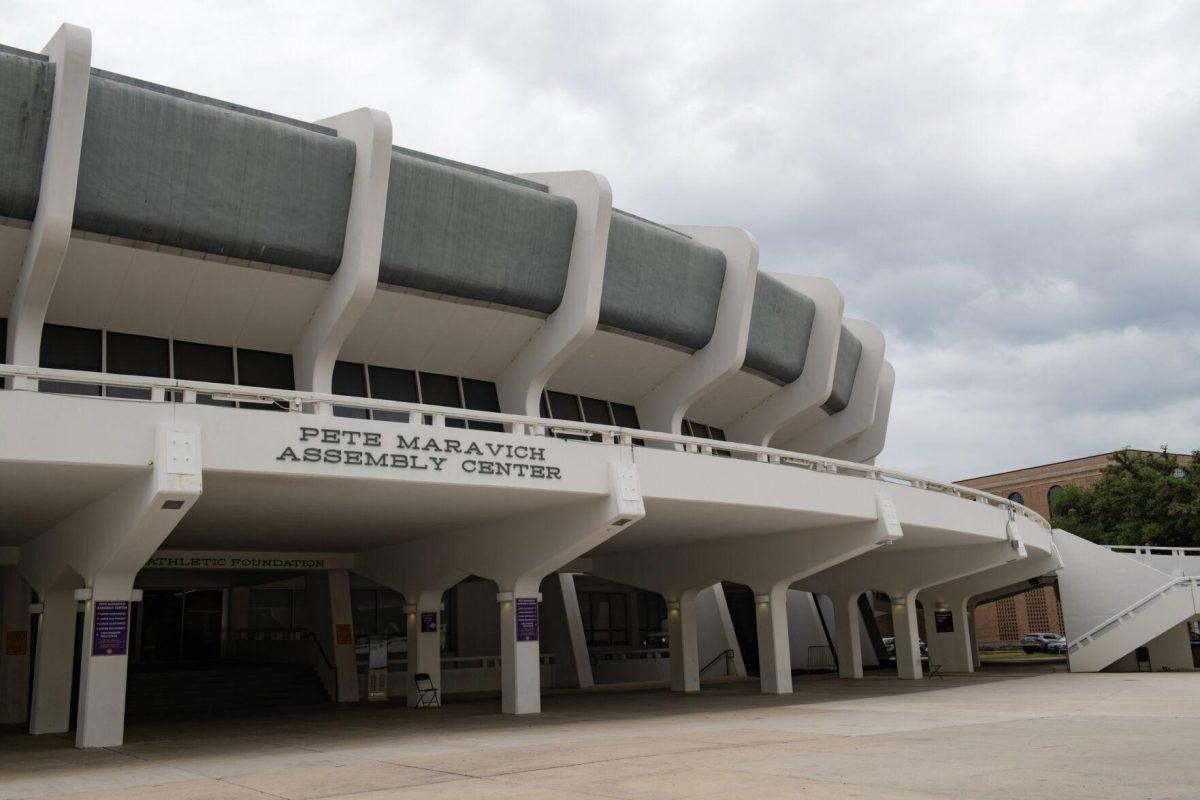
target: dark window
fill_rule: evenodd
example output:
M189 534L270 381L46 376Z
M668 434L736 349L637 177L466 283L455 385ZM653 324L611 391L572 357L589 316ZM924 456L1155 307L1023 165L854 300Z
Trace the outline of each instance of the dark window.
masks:
M474 410L499 412L500 408L496 386L492 382L466 378L462 378L462 390L466 408ZM491 422L473 421L468 425L471 429L501 432L505 429L501 423Z
M412 403L418 402L416 375L413 371L370 365L368 369L371 393L373 398ZM409 422L409 416L406 412L388 411L375 411L372 416L378 420Z
M1053 505L1057 497L1061 494L1063 487L1060 485L1054 485L1047 491L1047 498L1048 506L1053 510Z
M615 424L621 427L639 429L640 425L635 407L628 405L613 402L611 407Z
M233 355L233 348L181 341L175 341L173 345L174 359L174 378L179 380L230 384L234 384ZM214 401L210 395L199 395L196 402L213 405L232 406L228 401Z
M170 343L165 339L120 333L108 332L106 343L106 372L123 375L133 375L166 378L170 378ZM140 399L150 399L150 390L127 387L107 387L107 396Z
M552 416L555 419L571 421L582 421L582 417L577 396L555 391L546 391Z
M460 392L458 377L443 374L420 372L419 377L423 404L462 408ZM460 428L465 427L465 422L460 419L446 419L446 426ZM427 424L433 421L427 417Z
M7 363L7 320L4 318L0 318L0 363Z
M587 643L600 646L625 645L629 643L626 607L627 594L621 593L597 592L582 592L579 597L582 622Z
M539 406L540 410L540 414L542 418L550 418L551 416L547 399L545 393L543 392L540 397L540 402Z
M1024 505L1025 501L1022 494L1014 491L1008 495L1008 500Z
M642 631L649 632L659 632L665 630L667 612L664 598L656 593L641 591L638 595L638 620Z
M47 368L102 372L102 334L98 330L47 324L43 326L40 360L40 366ZM40 381L39 390L45 392L99 396L100 386L52 381Z
M606 401L588 397L581 397L580 401L583 409L584 421L591 423L609 425L613 424L610 410Z
M341 361L337 361L334 366L332 381L332 393L356 397L367 397L366 373L362 364ZM335 416L348 418L367 419L368 414L366 409L339 406L335 406L333 410Z
M290 390L294 388L294 375L291 355L239 348L236 350L237 362L238 385ZM239 407L272 410L286 410L285 406L275 403L252 403L241 401Z

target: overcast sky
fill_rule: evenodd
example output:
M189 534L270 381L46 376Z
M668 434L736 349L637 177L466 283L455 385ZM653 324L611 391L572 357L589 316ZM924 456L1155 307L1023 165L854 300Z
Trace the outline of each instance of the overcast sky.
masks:
M92 29L95 66L309 121L368 104L390 113L397 144L508 172L591 169L609 177L617 206L661 222L740 225L758 237L763 270L830 276L842 286L849 313L882 326L898 380L887 447L879 463L953 480L1130 446L1189 450L1200 445L1200 4L1192 3L740 3L356 3L77 2L0 0L4 43L38 51L63 20Z

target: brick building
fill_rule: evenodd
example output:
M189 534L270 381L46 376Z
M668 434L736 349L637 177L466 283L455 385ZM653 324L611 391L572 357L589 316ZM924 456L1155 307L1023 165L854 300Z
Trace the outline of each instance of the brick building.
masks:
M975 488L1022 503L1050 520L1050 500L1059 487L1067 485L1085 486L1096 482L1110 463L1113 453L1105 453L959 481L961 485ZM1061 610L1054 588L1043 585L1028 592L981 605L975 611L975 621L978 640L981 645L1002 642L1016 642L1029 632L1064 632ZM1190 456L1180 455L1182 461L1190 461Z

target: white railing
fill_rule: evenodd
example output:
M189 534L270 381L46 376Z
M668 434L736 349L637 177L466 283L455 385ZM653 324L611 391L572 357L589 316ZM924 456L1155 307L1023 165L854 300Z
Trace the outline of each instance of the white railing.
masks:
M1092 628L1069 643L1068 648L1069 652L1074 652L1101 637L1118 626L1134 618L1148 606L1165 597L1177 589L1184 588L1200 587L1200 577L1180 577L1167 583Z
M906 486L972 500L1023 516L1049 530L1050 526L1044 518L1021 504L975 489L936 481L895 470L761 446L638 429L491 412L351 396L170 379L30 367L0 364L0 377L7 377L12 390L36 391L38 380L97 387L103 392L110 388L144 390L147 398L101 397L126 402L171 402L195 403L201 395L214 401L274 407L288 412L331 416L334 408L424 416L433 427L444 427L447 419L498 424L508 433L521 435L578 437L579 441L632 447L637 442L699 455L728 457L800 468L822 473L846 475Z
M1146 556L1160 556L1181 557L1185 556L1200 557L1200 547L1172 547L1105 545L1106 548L1113 552L1124 554Z

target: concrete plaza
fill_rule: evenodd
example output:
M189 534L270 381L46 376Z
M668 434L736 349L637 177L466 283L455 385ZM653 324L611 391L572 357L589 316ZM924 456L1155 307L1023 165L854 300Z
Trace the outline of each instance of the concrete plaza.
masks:
M126 746L79 751L68 734L32 737L13 729L0 734L0 798L170 798L174 800L280 798L523 798L864 798L1188 798L1200 797L1200 676L1193 674L1070 674L1041 667L914 682L871 676L861 681L799 676L791 696L762 696L753 683L716 684L695 695L671 694L660 689L546 696L541 716L502 716L494 699L454 703L439 711L418 711L392 705L331 706L310 712L129 725Z

